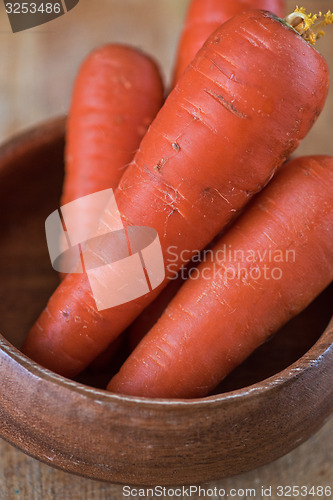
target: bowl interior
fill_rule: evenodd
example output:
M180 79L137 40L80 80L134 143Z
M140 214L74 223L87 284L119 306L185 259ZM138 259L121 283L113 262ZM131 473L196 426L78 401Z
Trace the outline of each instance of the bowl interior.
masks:
M0 267L0 333L15 346L19 348L25 336L43 308L52 292L60 282L58 276L51 266L46 243L44 226L46 217L58 208L63 178L63 159L64 143L62 133L55 134L51 139L45 140L42 132L13 142L9 147L2 148L0 155ZM224 380L216 390L216 394L245 387L262 380L279 372L300 358L318 339L323 332L331 317L331 308L332 286L320 295L305 311L290 322L267 342L260 347L251 357ZM97 387L103 387L112 373L112 369L100 377L93 376L89 369L79 377L78 381Z

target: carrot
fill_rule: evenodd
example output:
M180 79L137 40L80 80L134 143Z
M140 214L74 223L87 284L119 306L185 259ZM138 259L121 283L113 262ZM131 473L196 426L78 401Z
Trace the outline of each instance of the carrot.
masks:
M125 172L115 193L116 201L125 226L150 226L158 232L165 260L171 245L177 248L176 266L183 266L182 252L202 249L217 235L252 197L263 188L309 130L323 107L328 89L328 69L324 58L293 30L267 11L251 11L235 17L223 25L205 44L168 98L145 136L131 165ZM166 264L166 276L163 284L153 291L133 301L98 312L86 274L69 274L52 296L45 310L31 330L24 345L24 352L43 365L57 372L70 377L80 372L124 330L157 295L166 284L170 275ZM99 250L102 260L113 250L107 244ZM108 219L106 215L100 222L108 229Z
M79 198L109 188L116 189L123 172L132 159L148 127L163 103L163 85L159 71L153 60L143 53L124 45L109 44L94 50L85 60L80 68L75 82L67 125L66 144L65 178L61 206ZM121 340L117 339L100 360L96 360L93 368L104 367L120 348ZM92 229L95 221L90 217L89 204L85 204L77 216L79 225L83 223ZM67 275L62 273L62 279Z
M216 242L228 229L229 225L227 225L210 243L202 252L195 252L193 257L187 265L180 270L175 271L172 261L170 264L170 269L173 274L170 278L170 281L164 289L159 294L155 300L149 304L130 326L126 329L126 335L129 353L131 353L158 320L168 305L185 282L191 272L195 271L195 267L201 260L201 254L211 249ZM111 357L108 359L111 361Z
M285 17L285 0L191 0L187 13L183 30L179 44L173 78L173 87L184 71L194 58L196 54L210 35L222 24L232 17L246 10L255 9L264 9L272 12L280 17Z
M99 191L110 188L115 189L126 167L133 158L142 138L151 122L156 115L163 102L163 86L158 68L148 56L130 47L110 44L94 50L82 64L75 82L67 125L66 148L66 173L61 204L64 205L74 200ZM78 214L78 223L90 227L95 221L90 219L89 205Z
M258 197L247 211L213 249L213 259L200 264L198 271L199 279L187 281L155 326L141 342L108 386L111 391L139 396L188 398L206 396L234 368L250 355L256 348L290 319L304 309L333 279L333 157L305 157L294 160L285 167Z
M142 339L145 336L158 320L168 305L185 282L191 272L195 271L195 267L201 260L201 253L204 253L209 250L224 233L228 230L228 225L222 232L218 234L202 252L195 252L192 260L178 272L175 272L172 261L170 265L173 276L170 277L170 281L164 289L159 294L155 300L149 304L130 326L126 329L126 335L129 352L132 352ZM111 355L109 359L111 361Z

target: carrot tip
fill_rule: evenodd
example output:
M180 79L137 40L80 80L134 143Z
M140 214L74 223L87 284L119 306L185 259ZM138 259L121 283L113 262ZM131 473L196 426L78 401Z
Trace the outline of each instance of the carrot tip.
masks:
M285 18L285 22L293 28L308 42L313 45L315 45L317 39L318 39L325 35L325 33L322 28L333 23L333 14L330 10L323 16L322 12L312 15L311 13L307 15L305 7L297 7L294 12L289 15Z

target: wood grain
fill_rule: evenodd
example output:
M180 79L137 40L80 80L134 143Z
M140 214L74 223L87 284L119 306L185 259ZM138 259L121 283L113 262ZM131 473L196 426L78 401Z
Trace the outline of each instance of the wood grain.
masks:
M82 0L72 13L49 24L29 31L14 35L9 31L9 24L4 12L3 2L0 3L0 58L1 62L0 101L0 142L16 133L49 117L66 113L68 106L71 86L79 63L89 50L96 46L109 41L118 41L134 43L157 57L163 66L165 75L169 77L179 31L188 0L99 0L95 2ZM0 442L0 499L45 500L63 498L70 499L123 499L121 487L76 477L51 468L26 456L6 443ZM227 488L240 488L287 484L311 485L332 484L333 468L333 418L321 431L291 453L271 464L252 472L212 484ZM333 154L332 130L333 104L333 88L331 88L327 105L314 128L298 150L296 154ZM333 30L328 30L326 38L318 44L318 50L323 53L333 69ZM311 11L332 9L332 2L327 0L308 0L301 3ZM12 321L21 313L13 309L11 313ZM295 2L288 0L289 10L294 8ZM272 499L280 498L273 494Z
M8 444L3 441L1 448L2 461L0 471L0 500L57 500L61 499L72 500L124 500L122 486L104 483L82 478L54 469L31 458L26 456ZM280 500L275 491L278 485L304 485L309 488L314 485L328 485L332 483L333 443L332 444L333 420L331 420L315 435L305 443L289 454L271 464L262 467L252 472L243 474L236 477L216 482L203 484L202 487L209 489L216 486L227 490L231 488L255 488L258 493L254 498L261 499L260 490L261 486L267 487L272 486L273 493L270 500ZM199 499L198 495L192 495L194 500ZM236 500L240 499L240 496L235 496ZM314 499L309 496L304 498Z

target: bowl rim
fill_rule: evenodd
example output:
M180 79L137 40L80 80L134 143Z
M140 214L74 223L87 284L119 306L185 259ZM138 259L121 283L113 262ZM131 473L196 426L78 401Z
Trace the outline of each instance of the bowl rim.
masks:
M185 407L196 405L207 406L223 404L232 400L247 398L257 395L270 390L275 390L297 378L298 378L313 366L318 364L320 360L333 347L333 316L324 331L318 339L309 350L289 366L271 376L253 384L237 389L223 393L205 397L188 399L174 398L153 398L133 396L113 393L104 389L95 388L72 380L62 376L44 367L32 360L15 347L0 333L0 351L4 353L35 377L37 377L49 383L64 387L90 399L97 400L102 403L119 403L123 402L130 405L136 405L139 403L148 407Z
M135 405L139 403L147 407L175 407L179 408L197 405L207 406L221 404L242 398L248 398L277 388L289 383L300 376L310 368L318 363L325 353L333 347L333 315L324 331L310 349L289 366L269 377L248 386L223 393L199 398L184 399L180 398L153 398L132 396L113 393L109 391L88 386L62 376L40 365L29 358L7 340L5 336L0 333L0 351L8 356L13 362L17 363L32 375L49 383L64 387L90 399L98 400L103 403L125 403L129 405ZM42 139L38 145L47 143L63 136L66 123L66 116L60 116L40 123L17 134L0 145L0 169L14 156L15 147L20 144L28 149L34 149L38 144L30 139Z

